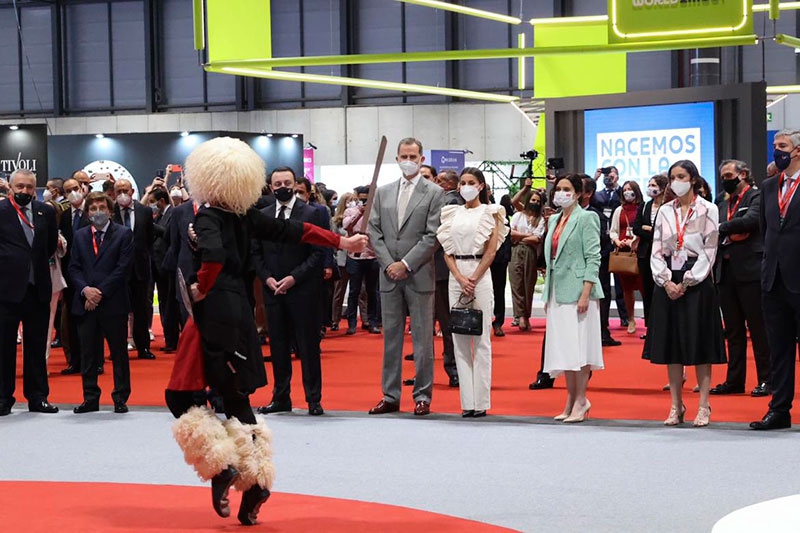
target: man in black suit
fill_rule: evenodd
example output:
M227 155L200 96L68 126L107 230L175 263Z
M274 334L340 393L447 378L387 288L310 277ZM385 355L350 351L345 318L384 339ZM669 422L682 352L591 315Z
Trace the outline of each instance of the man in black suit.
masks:
M159 299L159 309L165 343L164 351L168 353L174 352L177 346L179 331L178 313L176 295L176 271L165 267L165 260L169 243L167 238L173 212L167 192L162 188L157 188L150 193L150 206L155 216L154 227L156 238L153 246L152 271L158 291Z
M134 250L132 233L120 225L111 222L110 217L113 205L110 199L103 193L93 192L86 197L86 209L92 225L76 231L70 267L70 275L75 284L76 299L73 303L73 314L78 317L78 328L82 343L83 355L81 368L83 387L83 403L73 409L76 414L98 411L101 391L97 382L97 358L103 355L103 338L108 342L113 366L114 389L112 395L115 413L126 413L128 409L126 403L130 394L130 374L127 347L127 319L130 308L128 293L128 282Z
M258 275L264 284L264 297L269 327L269 336L274 378L273 396L270 404L258 409L261 414L291 411L290 389L292 372L291 345L296 343L298 357L301 361L304 388L309 415L322 415L321 396L320 330L322 323L322 301L321 294L325 249L305 244L283 244L254 240L252 253ZM281 166L271 173L271 187L275 196L275 202L261 210L270 217L290 219L322 226L321 212L294 195L295 175L291 168Z
M800 130L782 130L774 136L774 157L776 165L782 172L778 177L765 180L761 187L761 228L764 240L764 253L761 274L762 302L771 356L771 384L773 395L768 411L762 420L751 423L750 427L759 431L791 427L790 413L795 389L795 366L800 328L800 279L797 275L800 269L800 194L796 194L800 178Z
M74 235L75 231L90 224L88 217L85 212L84 203L86 192L84 185L76 178L76 174L86 174L79 170L69 179L64 182L64 192L70 208L63 212L60 220L59 229L67 242L67 248L66 253L62 259L62 272L67 282L67 286L63 291L62 326L62 342L68 366L60 372L65 375L80 373L81 361L81 347L75 317L72 316L72 305L75 297L72 281L69 277L69 266ZM97 363L102 365L102 360Z
M188 231L189 225L193 223L197 212L197 205L191 199L172 209L172 213L167 235L167 251L162 265L165 270L172 272L175 277L176 289L176 296L178 317L182 328L188 319L188 312L177 288L177 271L179 270L187 282L194 277L196 273L193 260L193 253L189 243L189 236Z
M148 290L151 280L151 261L154 239L154 226L152 210L132 199L133 189L131 183L125 179L120 179L115 182L116 204L114 208L113 221L124 226L133 232L134 248L134 259L129 284L133 316L132 331L132 338L138 352L138 359L155 359L155 355L150 350L149 326L153 303Z
M49 261L55 252L57 244L57 225L55 212L50 206L35 200L36 176L28 170L15 170L9 178L9 199L0 201L0 262L3 270L0 279L0 416L9 415L14 402L17 350L16 340L20 321L23 326L23 393L28 402L28 410L33 412L56 413L59 409L48 402L49 389L46 365L46 350L52 289Z
M748 165L744 161L728 160L722 163L719 170L723 188L728 195L719 205L719 231L720 241L715 267L715 278L720 298L720 305L724 319L729 358L726 380L709 390L711 394L732 394L745 392L747 338L749 329L758 377L758 386L751 391L751 396L764 396L769 395L770 355L761 303L761 266L763 255L763 241L760 230L760 191L755 189Z

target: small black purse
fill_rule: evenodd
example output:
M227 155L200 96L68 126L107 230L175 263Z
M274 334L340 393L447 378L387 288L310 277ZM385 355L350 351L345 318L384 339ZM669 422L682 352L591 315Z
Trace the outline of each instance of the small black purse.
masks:
M481 336L483 332L483 315L482 310L465 307L470 305L475 301L474 297L465 302L463 300L465 295L462 293L458 300L457 304L452 307L450 311L450 333L466 335ZM460 305L463 307L456 307Z

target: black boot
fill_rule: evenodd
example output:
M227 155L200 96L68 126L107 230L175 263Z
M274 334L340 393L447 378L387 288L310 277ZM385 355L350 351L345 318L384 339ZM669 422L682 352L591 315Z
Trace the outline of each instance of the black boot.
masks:
M212 504L216 513L221 517L226 517L230 516L230 509L228 496L230 488L239 476L239 472L234 468L230 466L212 478L211 482L212 496Z
M255 485L243 493L241 504L238 514L238 518L241 524L246 525L255 525L257 522L257 516L261 506L270 496L270 491L257 485Z

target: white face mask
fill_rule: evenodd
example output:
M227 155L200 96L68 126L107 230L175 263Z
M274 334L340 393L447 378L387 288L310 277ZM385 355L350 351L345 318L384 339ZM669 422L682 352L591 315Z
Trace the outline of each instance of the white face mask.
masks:
M690 190L692 186L691 182L687 181L685 182L683 181L673 180L670 185L673 192L679 197L686 195Z
M404 176L412 176L416 174L419 170L420 164L416 162L407 160L402 160L404 161L397 162Z
M660 195L660 189L657 187L649 187L647 193L650 198L654 198Z
M563 208L568 208L575 202L574 193L567 191L555 191L553 202L556 206Z
M623 197L627 202L631 202L635 200L636 197L634 191L631 190L627 190L623 192Z
M75 207L79 207L83 200L83 195L78 191L76 190L69 193L68 197L68 201Z
M473 200L478 197L480 191L476 186L472 185L462 185L460 188L460 194L465 201L469 202Z
M170 193L170 197L175 198L182 198L182 193L180 189L173 189Z
M51 191L46 189L47 190L44 190L42 195L42 199L44 202L48 202L52 200L53 198Z
M351 200L352 201L348 201L346 205L347 208L352 208L357 207L358 203L357 201Z
M125 193L123 193L116 196L116 201L119 206L123 208L126 208L130 206L132 202L131 196Z

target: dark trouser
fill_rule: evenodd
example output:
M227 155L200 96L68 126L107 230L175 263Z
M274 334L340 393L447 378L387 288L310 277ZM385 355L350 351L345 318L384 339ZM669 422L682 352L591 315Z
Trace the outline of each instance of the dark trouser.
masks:
M599 272L599 279L604 296L600 301L601 333L602 338L606 339L610 338L609 323L609 318L611 298L609 263L609 255L603 254L601 257L601 262Z
M546 331L543 336L542 344L541 349L541 357L539 370L537 373L537 379L548 380L552 378L548 373L543 371L545 359Z
M98 385L98 358L102 358L104 345L103 340L107 340L110 351L113 369L114 388L111 395L114 402L127 402L131 392L129 360L127 348L127 315L106 315L99 309L95 311L87 311L85 315L77 317L79 333L83 348L83 356L81 368L84 401L88 403L95 403L99 402L101 391Z
M334 293L334 284L335 280L332 278L322 282L323 297L322 322L322 327L326 328L331 326L332 321L332 312Z
M789 292L783 283L780 272L777 272L772 290L763 292L762 297L764 315L771 356L771 376L770 383L773 394L770 404L770 410L784 413L788 413L791 409L795 390L795 368L800 330L800 294Z
M746 382L747 331L749 330L752 344L758 378L758 383L770 383L770 352L767 340L761 301L761 292L760 281L739 283L733 280L729 272L722 279L726 281L718 285L720 304L724 320L725 336L727 341L729 361L726 382L735 386L744 386Z
M265 289L265 300L269 331L270 349L274 378L274 383L272 401L280 403L290 403L291 382L292 372L291 349L293 342L297 347L297 355L300 360L306 400L309 403L318 403L321 399L321 390L320 333L322 314L322 303L317 291L299 293L292 293L290 288L289 294L276 296Z
M71 311L76 292L68 285L63 291L63 305L64 307L62 315L62 341L67 362L69 366L79 369L81 365L81 348L80 339L77 330L77 318Z
M149 326L151 317L153 300L152 295L148 289L150 280L140 280L132 279L129 285L133 316L132 337L137 350L140 354L150 350Z
M356 313L358 306L359 295L361 290L362 280L365 284L367 295L367 305L369 321L369 325L376 328L379 322L378 317L378 288L380 268L376 259L362 259L356 260L348 257L346 266L350 282L350 288L348 296L347 317L349 328L355 328L357 324L357 318Z
M502 262L493 262L490 267L494 296L493 327L502 327L505 319L505 291L507 279L507 273L508 263Z
M647 325L649 316L650 306L652 301L652 297L655 286L650 265L650 257L645 258L638 258L638 263L642 288L641 292L642 296L645 325Z
M165 342L165 347L173 348L177 347L179 332L179 320L176 296L176 276L174 272L165 272L163 271L158 273L156 281L159 297L159 308L160 316Z
M242 392L236 387L235 380L231 379L222 384L217 390L222 397L225 414L228 419L234 417L244 424L256 424L256 419L249 399L249 395Z
M618 312L619 319L622 321L627 321L629 318L627 308L625 304L624 295L621 278L618 274L614 274L614 296Z
M49 386L47 377L46 358L47 331L49 326L50 303L38 301L35 285L29 285L22 301L14 303L0 301L0 407L11 407L15 402L14 394L15 388L17 351L16 339L20 321L23 326L23 394L29 403L47 400L49 393Z
M434 315L434 320L438 321L442 335L444 346L443 358L444 360L444 370L450 378L457 376L457 372L452 334L449 325L449 316L450 310L448 280L438 280L435 282Z

